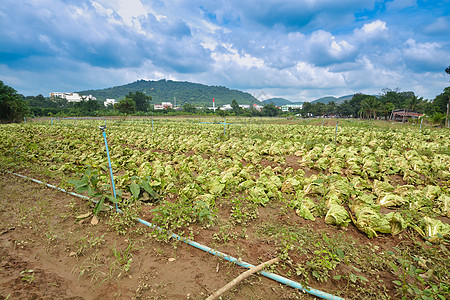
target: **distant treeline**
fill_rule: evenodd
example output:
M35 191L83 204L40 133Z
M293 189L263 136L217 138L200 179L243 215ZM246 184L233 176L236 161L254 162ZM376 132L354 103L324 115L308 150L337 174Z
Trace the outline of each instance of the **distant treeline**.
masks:
M417 96L412 92L404 92L389 89L383 90L380 96L368 95L357 93L350 100L346 100L339 105L334 102L324 103L304 103L302 109L291 110L284 112L272 104L266 104L260 112L252 107L246 110L238 106L242 104L236 99L231 100L231 110L224 111L220 110L213 111L204 106L199 108L196 104L187 102L181 105L181 109L153 110L153 101L152 97L141 91L130 92L114 106L104 107L103 101L93 100L84 100L80 102L72 102L59 98L51 99L42 95L32 96L24 96L18 93L11 87L5 85L0 80L0 122L21 122L23 117L52 116L98 116L121 115L157 115L206 114L254 116L291 116L295 115L305 117L332 115L343 117L364 118L388 118L393 109L406 109L426 114L436 123L443 123L450 96L450 87L445 88L443 92L430 101Z
M308 114L316 116L333 114L344 117L379 118L388 118L393 109L404 109L436 117L443 118L447 108L447 104L450 100L450 87L446 87L442 93L438 95L431 101L425 100L421 97L417 97L413 92L402 92L395 90L385 89L380 96L367 95L359 93L354 95L351 100L346 100L338 106L335 102L330 102L326 104L322 103L304 103L302 109L296 111L303 115Z
M233 98L231 104L232 110L215 112L220 115L272 116L298 114L304 117L334 115L342 117L367 118L388 118L393 109L405 109L425 114L433 118L437 121L443 121L445 116L447 104L450 98L450 87L447 87L442 93L438 95L431 101L418 97L412 92L403 92L396 90L385 89L380 96L367 95L359 93L354 95L351 100L345 100L342 104L337 104L333 101L325 104L320 102L314 103L304 102L302 109L296 109L283 113L272 104L266 104L261 112L254 109L244 109L239 106L240 102ZM190 103L184 103L181 107L181 112L172 109L162 110L153 110L152 98L141 92L131 92L114 106L104 107L103 103L93 100L74 103L69 103L63 99L57 99L53 101L40 95L33 97L24 97L31 114L37 116L60 115L81 116L129 114L127 115L158 114L210 114L215 113L205 106L201 108Z

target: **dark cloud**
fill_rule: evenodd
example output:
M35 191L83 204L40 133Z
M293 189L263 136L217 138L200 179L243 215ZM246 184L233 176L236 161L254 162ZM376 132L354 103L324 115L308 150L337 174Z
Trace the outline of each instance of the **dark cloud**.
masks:
M163 20L159 22L153 15L149 14L136 20L138 24L144 26L140 32L135 26L126 26L116 12L110 15L99 14L94 6L87 2L80 6L71 6L55 0L52 6L44 7L27 5L23 7L11 0L10 6L18 15L10 14L1 19L0 26L4 28L14 28L14 30L0 30L0 37L4 42L0 48L0 62L18 68L26 68L26 63L30 63L34 58L45 56L51 60L55 57L62 57L86 63L92 66L110 68L141 67L146 59L154 59L158 65L177 71L187 72L191 65L191 71L202 70L208 61L199 62L199 57L205 55L204 48L194 45L192 41L183 39L191 36L190 28L181 20Z
M169 0L50 0L30 1L2 0L0 6L0 79L18 84L17 89L32 90L31 84L41 93L44 86L51 90L56 86L75 91L121 84L140 79L161 79L186 80L249 90L285 91L301 97L324 93L330 94L350 91L354 89L376 92L381 86L393 83L406 89L413 83L419 90L426 91L428 86L433 88L449 83L442 73L442 64L448 63L450 41L447 37L450 11L447 0L432 1L325 0L212 1L208 0L187 1Z
M281 26L291 31L307 29L306 30L311 31L319 29L328 29L348 26L348 22L354 20L354 13L364 9L370 9L374 6L373 1L361 0L336 1L332 0L304 1L282 1L270 0L268 1L232 1L240 14L241 19L247 19L252 20L266 27Z
M166 41L156 44L152 50L153 54L149 57L155 66L161 67L168 71L172 70L181 73L196 73L203 72L209 69L210 66L213 62L210 56L210 52L202 47L198 44L185 39L177 41Z

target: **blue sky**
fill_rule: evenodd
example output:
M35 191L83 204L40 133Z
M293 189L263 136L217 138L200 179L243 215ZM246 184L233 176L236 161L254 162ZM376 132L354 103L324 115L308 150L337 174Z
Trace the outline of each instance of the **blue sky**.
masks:
M379 94L385 88L413 91L420 97L431 100L449 84L450 77L443 71L450 63L450 0L434 1L395 0L391 1L347 0L220 0L185 1L181 0L1 0L0 5L0 80L26 95L48 94L53 91L76 91L109 87L129 83L139 79L152 80L166 79L224 86L249 92L261 100L271 97L283 97L293 101L308 101L325 96L339 96L356 93Z

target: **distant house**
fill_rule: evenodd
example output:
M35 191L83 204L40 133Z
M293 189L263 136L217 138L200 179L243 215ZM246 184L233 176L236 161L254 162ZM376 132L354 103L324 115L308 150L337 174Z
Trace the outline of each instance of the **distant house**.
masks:
M341 117L337 114L335 113L331 113L329 114L325 114L325 117L328 118L337 118Z
M163 102L160 104L154 104L154 110L165 110L169 108L173 109L173 104L170 102Z
M51 100L55 101L55 98L60 98L65 99L69 102L80 102L84 99L85 100L96 100L96 98L91 95L80 95L77 93L57 92L51 92L50 94Z
M225 111L226 110L232 110L232 108L231 104L226 104L224 105L218 109L223 110Z
M287 105L282 105L281 108L283 112L288 112L290 108L291 109L302 109L302 104L285 104Z
M207 107L207 109L211 110L215 110L217 109L225 111L231 110L233 109L231 105L232 104L226 104L219 108L211 107ZM253 108L259 111L263 108L263 106L255 104L253 104ZM251 106L249 105L239 105L240 108L245 109L250 109Z
M107 107L109 105L113 105L117 103L118 102L114 99L106 99L105 103L104 101L104 106Z
M390 118L391 120L400 121L406 121L410 119L416 119L424 115L417 112L405 109L396 109L391 112Z
M261 111L263 107L263 106L255 104L253 104L253 108L257 110L257 111Z

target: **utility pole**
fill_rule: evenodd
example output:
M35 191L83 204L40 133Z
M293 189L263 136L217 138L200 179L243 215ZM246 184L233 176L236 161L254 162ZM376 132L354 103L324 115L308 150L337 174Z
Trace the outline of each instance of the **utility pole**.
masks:
M449 100L447 104L446 120L446 124L445 124L447 127L448 129L449 125L448 117L449 113L450 99L450 95L449 94L448 99ZM450 74L450 64L445 70L446 73L449 74Z
M447 104L446 120L446 125L448 129L449 127L449 123L448 118L449 114L450 102L450 96L448 96L449 100L449 102Z

